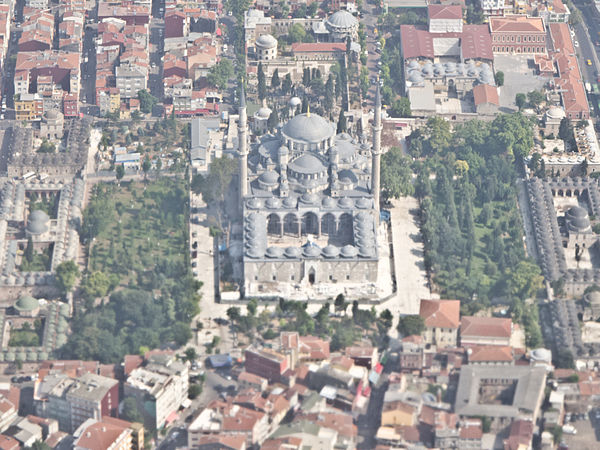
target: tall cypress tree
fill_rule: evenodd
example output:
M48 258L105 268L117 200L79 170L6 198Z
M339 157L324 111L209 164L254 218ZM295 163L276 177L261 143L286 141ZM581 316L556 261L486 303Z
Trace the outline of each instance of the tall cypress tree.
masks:
M257 74L258 82L258 96L261 101L265 99L267 96L267 90L265 76L263 69L262 63L259 63Z

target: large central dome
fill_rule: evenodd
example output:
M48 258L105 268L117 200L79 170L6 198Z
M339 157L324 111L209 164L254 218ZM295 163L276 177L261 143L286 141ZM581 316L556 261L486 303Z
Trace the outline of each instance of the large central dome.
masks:
M316 143L321 142L333 136L334 134L334 130L332 124L322 117L315 114L306 113L308 114L299 114L294 117L285 124L282 129L282 133L287 137L293 140L309 143Z

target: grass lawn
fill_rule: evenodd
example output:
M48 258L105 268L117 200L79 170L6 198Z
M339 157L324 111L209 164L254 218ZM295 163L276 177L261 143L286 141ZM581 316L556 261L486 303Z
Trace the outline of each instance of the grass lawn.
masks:
M27 261L24 256L18 269L22 272L38 272L49 271L51 264L52 246L50 246L43 251L39 253L34 251L31 261Z
M9 346L16 347L36 347L41 345L42 339L43 326L41 321L37 320L36 321L33 329L29 323L25 323L21 329L11 329L10 332Z
M97 236L92 248L90 267L91 271L101 271L118 275L122 286L153 284L145 277L159 263L162 267L161 273L169 279L169 267L184 265L186 261L187 250L186 246L187 228L185 213L187 206L187 196L183 180L166 178L150 182L146 185L142 182L121 183L120 187L115 185L109 196L109 207L114 211L112 219L107 227Z

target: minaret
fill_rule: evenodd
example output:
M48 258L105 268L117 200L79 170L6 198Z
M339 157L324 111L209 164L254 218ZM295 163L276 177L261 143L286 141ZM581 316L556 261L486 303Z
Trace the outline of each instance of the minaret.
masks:
M376 93L374 116L373 133L372 163L371 192L373 196L376 212L378 217L380 206L379 202L380 196L380 166L381 144L381 133L382 129L381 116L381 106L380 87L378 82ZM377 216L377 224L379 220Z
M240 186L239 187L241 204L243 204L244 198L248 194L247 169L248 143L247 140L247 115L245 93L242 81L240 98L240 102L238 110L239 115L238 124L238 147L240 168L239 173Z

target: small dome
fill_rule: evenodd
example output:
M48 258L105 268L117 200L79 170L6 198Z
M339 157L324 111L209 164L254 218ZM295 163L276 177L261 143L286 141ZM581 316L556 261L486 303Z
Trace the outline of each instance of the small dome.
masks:
M596 305L600 305L600 292L598 291L592 291L585 295L587 301L591 304Z
M352 208L354 205L354 203L351 198L345 197L344 197L339 200L338 199L338 203L339 207L347 209L348 208Z
M558 120L564 118L566 115L564 110L560 107L556 106L551 106L546 113L547 117L549 118Z
M284 249L280 247L269 247L266 252L266 256L269 258L279 258L283 257L284 253Z
M263 204L263 202L259 199L255 197L253 198L251 198L247 203L248 207L252 209L258 209L262 208Z
M363 198L358 199L356 202L356 206L361 209L366 209L371 207L372 203L369 199L363 197Z
M277 183L279 178L279 176L276 172L272 171L264 171L259 177L259 181L260 181L265 184L269 185L273 185Z
M27 222L27 231L30 233L35 235L45 233L48 229L48 223L50 219L48 215L44 211L40 210L35 210L29 214Z
M315 258L321 255L321 250L318 246L314 245L308 245L304 247L303 252L303 256L311 258Z
M17 301L14 308L21 312L32 311L39 307L39 301L36 299L28 295L22 295Z
M262 48L269 49L277 47L278 43L277 41L272 35L268 34L262 34L256 41L256 45Z
M51 109L44 113L44 118L48 120L56 120L62 117L62 113L56 109Z
M350 245L346 245L341 249L340 253L342 257L347 258L353 258L357 256L358 252L358 251L355 246Z
M296 108L297 106L301 105L302 102L300 98L298 97L291 97L289 101L289 105L292 107Z
M257 246L254 246L252 247L246 251L246 255L250 257L251 258L257 259L262 257L264 255L263 254Z
M337 207L336 206L336 203L334 199L330 197L327 197L323 199L322 204L323 207L328 209Z
M300 199L302 203L309 204L313 204L317 203L319 199L318 195L311 193L306 192L302 195L301 199Z
M584 218L588 217L588 213L586 209L579 206L573 206L567 211L567 215L574 218L576 217L580 218Z
M316 114L305 113L296 115L285 124L282 129L282 133L289 138L297 141L301 141L309 143L317 143L327 139L333 136L335 131L331 123L322 117Z
M273 197L268 199L267 198L266 204L267 208L272 209L276 209L281 207L281 201L279 198Z
M334 258L338 256L339 254L339 249L336 247L332 245L327 245L329 246L324 247L322 251L323 256L327 258Z
M262 107L255 113L255 117L262 119L266 119L265 120L269 118L272 112L272 111L270 108L266 107Z
M284 207L289 208L295 208L297 205L297 199L292 197L286 197L283 201L283 203Z
M535 349L530 352L530 357L532 360L539 361L551 362L552 358L552 354L550 350L543 348L537 348L539 349Z
M301 252L300 248L296 247L287 247L284 252L286 257L289 258L296 258L300 257L301 253Z
M375 256L375 250L373 246L369 245L367 245L359 247L359 256L363 257L364 258L371 258Z
M358 20L352 14L345 10L341 10L336 12L329 17L326 22L328 25L334 28L349 28L353 27L358 26Z

